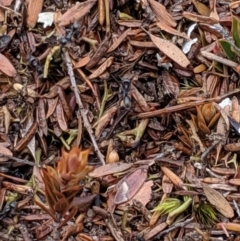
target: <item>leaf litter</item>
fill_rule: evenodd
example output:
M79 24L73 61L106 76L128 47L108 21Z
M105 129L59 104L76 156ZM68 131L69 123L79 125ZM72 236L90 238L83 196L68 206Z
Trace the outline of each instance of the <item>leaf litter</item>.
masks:
M36 0L1 1L0 10L0 193L0 240L118 240L205 240L239 240L240 224L239 194L240 178L239 166L240 106L239 60L240 36L239 2L221 1L161 1L151 0L129 1L88 0L79 2L63 0L37 1Z

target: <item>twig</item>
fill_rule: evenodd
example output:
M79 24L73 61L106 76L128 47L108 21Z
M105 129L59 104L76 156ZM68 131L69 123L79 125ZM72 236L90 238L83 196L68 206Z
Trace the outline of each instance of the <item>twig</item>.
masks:
M168 107L161 109L153 111L141 113L136 115L130 118L132 119L147 118L152 117L156 117L161 115L179 111L195 107L195 106L200 105L207 103L214 102L219 102L229 96L237 93L240 92L240 89L238 88L233 91L223 95L224 96L217 96L217 97L200 100L177 105L175 106Z
M106 17L105 15L106 25L106 33L109 34L110 32L110 12L109 14L110 9L109 4L109 0L104 0L105 6L105 11Z
M29 233L26 225L24 224L19 224L17 225L21 233L24 240L25 241L32 241L32 238L30 238L30 234Z
M156 236L155 240L157 240L161 238L161 236L162 236L167 233L168 233L173 230L180 227L182 228L183 227L187 224L193 221L194 219L194 217L191 218L179 223L176 223L169 228L163 231L158 235Z
M206 51L201 51L201 54L206 58L211 60L216 61L223 64L233 68L237 68L239 65L239 64L235 62L224 58L214 54L210 53Z
M239 218L240 216L240 211L238 205L234 199L233 202L236 212L238 215Z
M81 115L79 111L77 111L78 125L78 134L75 142L77 146L79 146L82 138L82 122Z
M27 160L25 160L18 158L7 155L1 153L0 156L1 157L6 157L10 159L11 160L13 160L17 162L18 163L26 164L32 166L40 166L35 163Z
M88 120L87 115L87 110L85 109L81 100L78 88L76 84L76 82L74 74L70 57L68 51L64 47L63 51L66 64L68 69L68 73L71 81L72 88L74 92L76 99L76 101L79 107L81 115L82 116L84 125L86 128L92 141L93 147L94 145L94 149L97 154L100 161L101 161L102 165L106 165L105 164L104 158L98 147L95 137L94 137L92 128Z

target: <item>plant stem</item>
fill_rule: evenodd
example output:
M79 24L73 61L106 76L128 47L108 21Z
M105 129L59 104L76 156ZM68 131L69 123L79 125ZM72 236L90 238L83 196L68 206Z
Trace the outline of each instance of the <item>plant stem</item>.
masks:
M176 209L170 213L169 214L167 218L166 223L169 225L171 225L177 216L183 212L190 206L192 202L192 198L189 197L187 201L186 201L180 206Z
M74 92L76 99L76 101L79 107L81 115L82 116L84 125L86 128L92 141L92 143L94 147L94 149L98 157L102 164L102 165L106 165L105 164L104 158L98 147L95 137L94 137L92 128L88 120L87 114L87 110L85 109L81 100L78 88L76 84L75 76L73 70L71 60L68 51L64 47L63 52L65 61L68 69L68 73L71 81L72 88Z

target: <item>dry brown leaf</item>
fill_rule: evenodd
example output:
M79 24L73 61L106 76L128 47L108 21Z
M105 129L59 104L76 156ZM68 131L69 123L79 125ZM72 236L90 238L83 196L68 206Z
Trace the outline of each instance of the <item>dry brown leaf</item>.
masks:
M64 132L68 130L68 126L63 110L62 106L60 102L60 100L57 105L55 110L56 112L57 120L58 124L62 131L64 131Z
M114 199L114 203L117 204L121 204L126 202L132 199L140 189L142 187L146 180L147 176L148 167L149 166L145 165L138 168L132 172L122 178L116 185L116 193Z
M109 43L109 38L107 35L101 42L98 47L94 54L91 58L87 65L86 66L86 67L88 70L91 69L97 65L102 58L106 53L106 52L109 47L110 41Z
M45 108L45 103L43 99L39 99L37 109L36 107L38 119L39 125L39 131L41 137L44 134L46 137L48 134L48 129Z
M115 106L114 106L106 112L95 124L94 122L93 128L97 128L95 130L95 135L97 139L99 138L102 132L107 125L115 114L117 112L118 108Z
M226 124L223 117L221 115L220 117L217 124L217 133L221 135L226 137L227 140L227 138L229 133L228 133L226 128ZM223 142L222 140L219 144L218 142L216 149L217 151L215 159L215 164L217 164L219 157L221 151L223 146ZM230 112L230 107L225 105L224 110L227 114L227 116Z
M111 174L112 174L125 171L133 166L132 165L131 163L123 163L119 162L117 163L107 164L103 166L101 166L97 168L88 174L90 177L94 177L96 178L104 176Z
M225 150L227 151L236 152L240 151L240 143L229 143L231 144L226 144L224 147Z
M1 8L0 9L0 22L4 22L5 20L5 9Z
M14 0L0 0L0 4L4 6L10 6L13 1Z
M193 0L192 2L197 10L197 11L200 15L207 16L207 18L210 14L210 9L204 4L198 1Z
M131 30L131 28L129 28L121 34L117 40L113 42L113 43L107 51L107 53L109 53L115 50L123 41L124 40L125 40L128 34Z
M87 14L97 1L98 0L89 0L84 2L78 3L76 3L73 7L69 9L58 19L57 24L60 26L65 26L78 20L79 20Z
M228 202L220 192L216 191L216 190L211 188L207 185L202 183L203 190L209 202L223 215L228 218L232 218L234 216L234 212L232 208Z
M219 16L217 12L216 5L216 0L213 0L212 3L213 6L212 7L211 14L210 12L210 17L216 19L218 22L219 20Z
M146 232L145 236L144 234L144 239L147 240L153 240L152 238L159 233L165 229L168 225L166 222L164 222L157 225L157 226L153 228L148 232Z
M4 155L13 156L12 152L7 148L1 145L0 146L0 153ZM7 157L0 157L0 162L4 162L9 160L9 158Z
M74 64L74 69L83 67L84 66L88 64L90 60L90 58L91 57L87 56L85 57L84 57L78 60L80 61L77 62L72 64Z
M173 28L169 26L163 22L157 22L156 25L162 30L173 35L179 36L185 38L185 39L189 40L189 38L184 32L182 33Z
M230 179L228 180L229 184L234 185L240 186L240 179L238 178L233 178L235 179Z
M162 166L161 169L164 174L170 179L172 183L178 187L181 187L183 182L182 181L179 176L176 175L178 174L176 174L168 168L164 166Z
M176 78L167 71L163 71L162 75L163 83L164 86L168 91L170 93L177 99L177 97L180 91L180 84L177 78Z
M194 74L195 73L196 74L201 73L207 69L206 65L202 64L201 64L197 66L193 69Z
M153 35L149 33L148 33L150 37L153 42L159 49L162 52L171 59L179 65L184 68L187 68L188 65L190 65L190 62L183 52L174 44L167 40L166 40L156 37Z
M38 14L41 13L43 5L44 0L30 0L28 5L27 12L27 23L29 27L34 28L37 22L38 18Z
M206 90L207 94L211 97L215 97L214 94L214 93L216 89L219 84L220 80L220 77L216 75L212 74L209 74L206 81Z
M143 22L142 20L119 20L117 21L118 25L119 25L131 28L136 27L141 27Z
M35 98L33 97L38 97L38 95L35 91L30 88L26 88L27 92L27 96L31 97ZM15 84L14 82L13 87L15 90L21 92L19 91L23 91L24 87L25 88L22 84L16 83Z
M222 116L224 120L226 125L226 129L227 131L230 130L230 125L228 115L229 114L225 112L225 110L220 107L217 103L213 102L213 104L216 108L221 114L221 116Z
M138 28L136 29L132 29L128 34L128 36L135 36L141 33L142 35L144 33L142 29Z
M10 77L13 77L17 75L17 71L16 70L12 64L4 55L0 53L0 70L5 74Z
M44 191L44 186L45 188L44 183L42 178L42 174L40 169L38 168L40 167L34 166L33 169L33 174L34 180L36 187L43 191Z
M219 21L212 17L208 17L195 14L188 12L183 12L183 17L185 17L185 18L194 22L198 22L210 24L215 24L219 22Z
M35 135L32 135L34 136L30 139L29 137L29 140L27 144L27 146L35 161L36 161L35 157L36 147L36 142ZM33 116L32 114L30 115L29 116L25 122L25 127L23 133L22 133L24 137L25 137L30 130L33 125Z
M53 99L47 99L47 103L48 109L46 116L46 119L50 118L48 117L52 115L57 105L58 101L58 97L57 97Z
M128 202L126 202L130 205L134 204L133 203L133 199L135 199L140 202L141 202L145 207L150 200L151 200L151 196L152 190L151 188L153 185L154 184L152 180L145 182L143 185L133 198Z
M237 9L240 5L240 1L233 1L235 2L231 2L229 5L229 8L232 9Z
M143 111L149 111L150 108L146 101L146 100L143 96L134 85L131 85L131 87L130 92L132 96L136 101Z
M191 96L196 94L201 91L202 91L202 88L200 87L194 87L196 88L192 88L188 90L183 90L179 93L178 98L181 98Z
M152 42L140 41L130 40L129 43L133 46L143 48L157 48L155 44Z
M169 194L171 193L173 188L173 184L169 178L165 175L163 175L162 182L162 187L163 193Z
M65 36L66 32L64 28L64 27L58 25L57 23L59 19L62 15L63 14L59 11L56 11L54 15L54 22L55 28L57 32L59 35L60 36Z
M236 169L232 168L224 168L216 167L212 167L211 170L215 173L219 174L220 175L235 175L236 173Z
M88 77L90 80L94 79L98 77L105 72L108 67L110 67L113 62L114 58L115 57L110 56L112 57L110 57L100 66Z
M235 121L239 123L240 121L240 116L239 103L237 98L235 97L237 96L233 96L232 101L232 117Z
M154 14L155 14L159 21L164 23L169 26L174 27L176 27L177 23L176 22L168 12L164 6L160 3L154 0L148 0L149 3Z

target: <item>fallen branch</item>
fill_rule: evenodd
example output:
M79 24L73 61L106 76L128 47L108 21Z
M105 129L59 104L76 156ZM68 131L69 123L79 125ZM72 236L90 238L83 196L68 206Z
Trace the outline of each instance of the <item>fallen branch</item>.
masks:
M64 56L65 62L67 66L72 88L74 92L76 99L76 101L79 107L81 115L83 119L84 126L85 126L88 132L90 137L96 153L98 157L102 164L103 165L105 165L104 157L98 147L95 137L94 137L92 128L88 120L87 114L87 110L85 109L81 100L78 88L76 84L76 82L74 74L70 57L68 52L67 49L63 49Z

